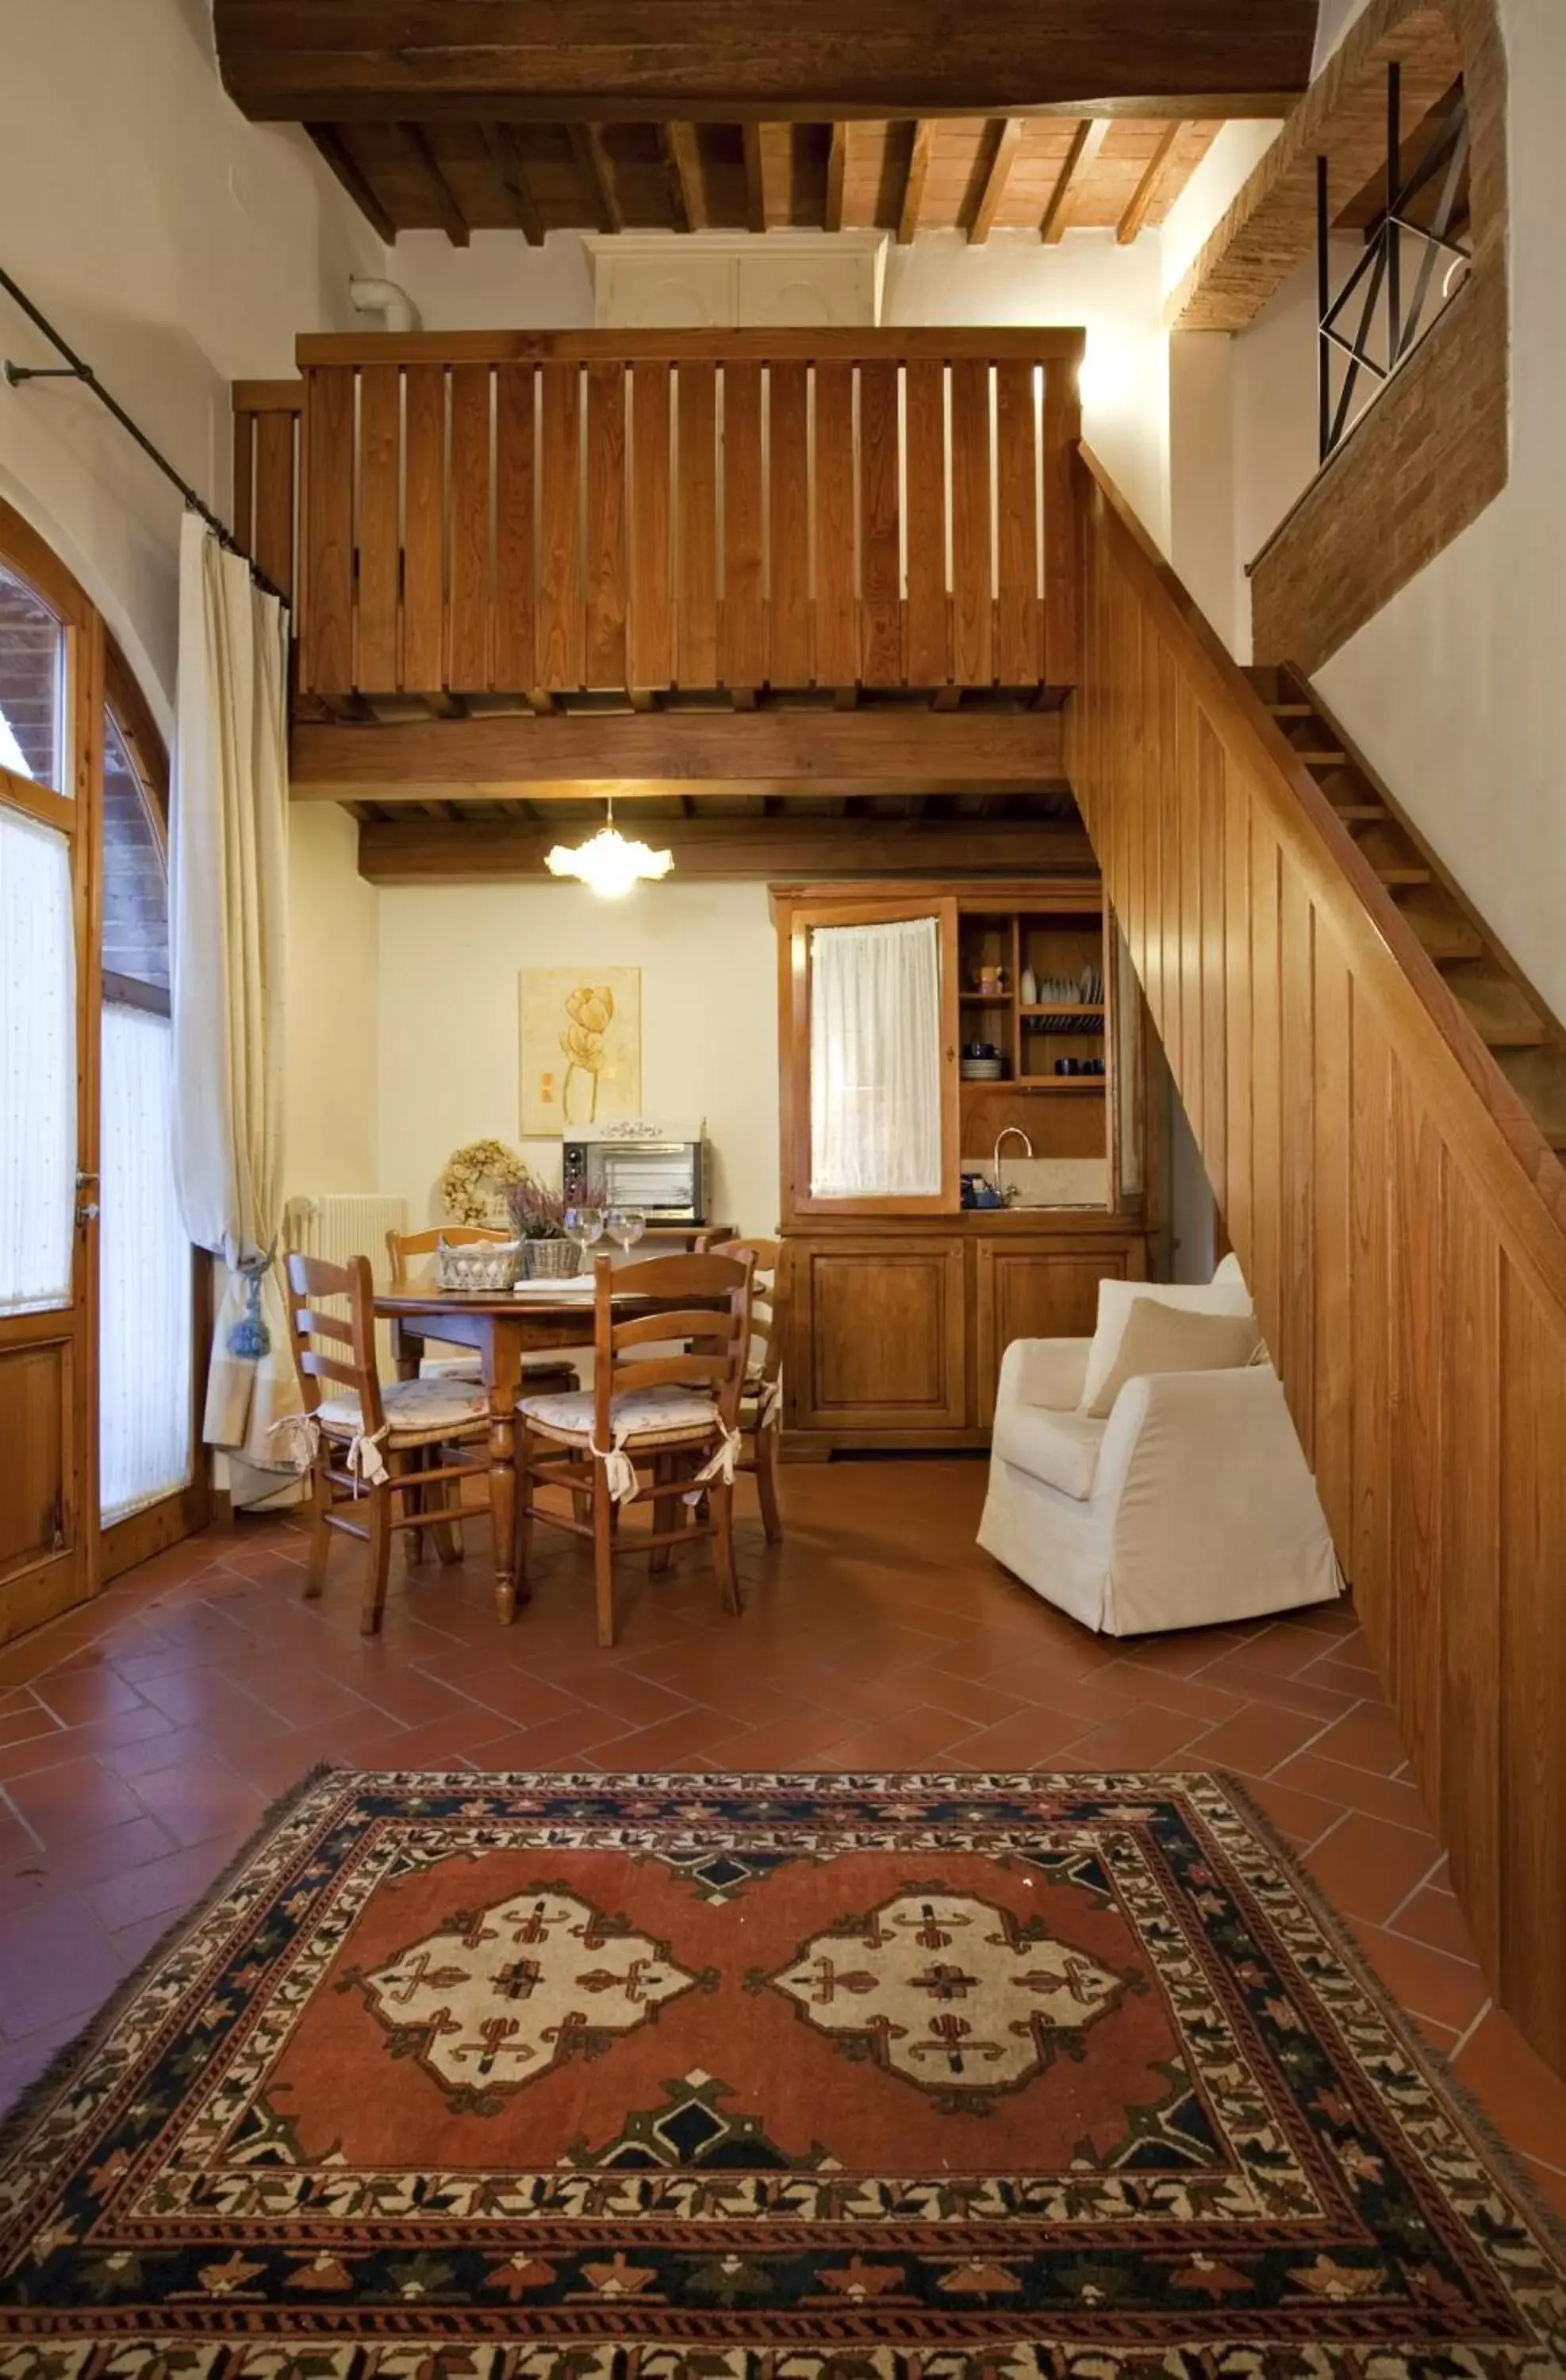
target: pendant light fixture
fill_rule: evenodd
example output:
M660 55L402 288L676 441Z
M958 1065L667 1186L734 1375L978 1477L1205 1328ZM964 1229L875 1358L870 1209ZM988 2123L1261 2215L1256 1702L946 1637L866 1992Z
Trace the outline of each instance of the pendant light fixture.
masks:
M613 824L613 798L608 796L606 824L584 844L577 847L554 846L546 856L546 867L552 875L576 878L602 898L622 898L639 880L662 880L674 865L671 850L653 851L645 842L623 839Z

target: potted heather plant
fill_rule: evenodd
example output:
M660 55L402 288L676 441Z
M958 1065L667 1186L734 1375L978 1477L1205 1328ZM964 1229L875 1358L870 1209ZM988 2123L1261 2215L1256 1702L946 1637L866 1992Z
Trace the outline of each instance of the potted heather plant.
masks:
M578 1269L581 1252L564 1232L564 1203L562 1194L529 1175L526 1180L507 1184L504 1195L511 1230L521 1246L523 1278L552 1278L572 1276Z

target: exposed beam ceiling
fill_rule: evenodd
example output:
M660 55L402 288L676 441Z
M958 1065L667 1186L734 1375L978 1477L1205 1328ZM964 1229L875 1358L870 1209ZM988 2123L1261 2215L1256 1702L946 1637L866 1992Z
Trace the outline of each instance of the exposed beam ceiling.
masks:
M396 125L396 137L409 161L426 186L436 222L455 246L467 246L471 229L419 123L404 121Z
M1024 118L1014 116L1000 120L983 188L968 237L974 245L987 241L1006 194L1007 185L1022 142L1026 126Z
M542 222L517 150L515 132L509 125L486 123L481 128L487 149L520 229L531 245L541 245L544 236Z
M1095 865L1088 837L1078 823L1033 819L996 820L860 817L678 819L649 818L622 804L623 824L658 847L672 848L678 875L698 880L927 873L1091 870ZM586 830L504 818L473 821L419 815L359 825L358 872L371 883L396 884L548 878L544 854L559 841L578 839Z
M931 120L922 120L916 127L906 178L904 184L897 232L898 244L910 245L919 226L936 128Z
M586 713L414 721L394 726L297 722L293 735L291 789L294 799L395 803L443 799L580 800L586 792L635 789L644 794L782 795L825 792L1036 794L1065 791L1061 713L951 711L892 708L845 712L826 709L731 712Z
M1044 244L1056 244L1062 239L1070 220L1073 199L1077 187L1094 163L1104 145L1110 128L1107 120L1084 120L1076 126L1040 224L1040 234Z
M1166 128L1116 229L1117 244L1130 245L1141 231L1158 197L1184 128L1176 121Z
M1168 304L1167 319L1174 329L1235 331L1247 327L1316 243L1317 159L1328 157L1330 188L1344 206L1353 201L1377 170L1385 168L1387 132L1386 68L1394 59L1401 64L1404 124L1412 127L1441 100L1463 67L1453 31L1443 6L1418 0L1373 0L1235 198Z
M1019 113L1043 109L1204 115L1268 112L1307 84L1317 0L992 0L959 11L943 0L795 0L771 10L742 0L576 0L565 13L552 0L214 0L216 43L225 88L254 121L594 119L865 116Z
M577 162L591 186L596 200L598 228L605 233L624 230L625 222L616 194L614 179L601 131L596 123L574 124L570 128L571 144Z
M670 172L677 221L676 227L690 233L709 228L699 151L695 128L691 124L676 121L664 126L662 136Z

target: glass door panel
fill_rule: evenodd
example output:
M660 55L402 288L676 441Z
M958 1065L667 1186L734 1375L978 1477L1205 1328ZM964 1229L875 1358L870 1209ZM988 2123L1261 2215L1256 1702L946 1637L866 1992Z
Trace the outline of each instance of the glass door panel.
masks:
M70 1305L73 1293L77 1195L78 1084L77 991L70 838L17 810L0 805L0 1313L18 1314Z

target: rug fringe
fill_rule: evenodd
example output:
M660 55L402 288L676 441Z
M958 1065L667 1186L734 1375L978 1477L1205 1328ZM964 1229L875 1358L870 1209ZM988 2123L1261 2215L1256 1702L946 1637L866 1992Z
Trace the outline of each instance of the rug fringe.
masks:
M339 1763L324 1760L314 1764L305 1775L269 1804L256 1828L190 1909L174 1919L153 1946L72 2039L55 2052L42 2070L0 2117L0 2167L10 2161L46 2108L75 2082L114 2028L125 2008L162 1963L229 1890L261 1846L327 1777L349 1774Z

